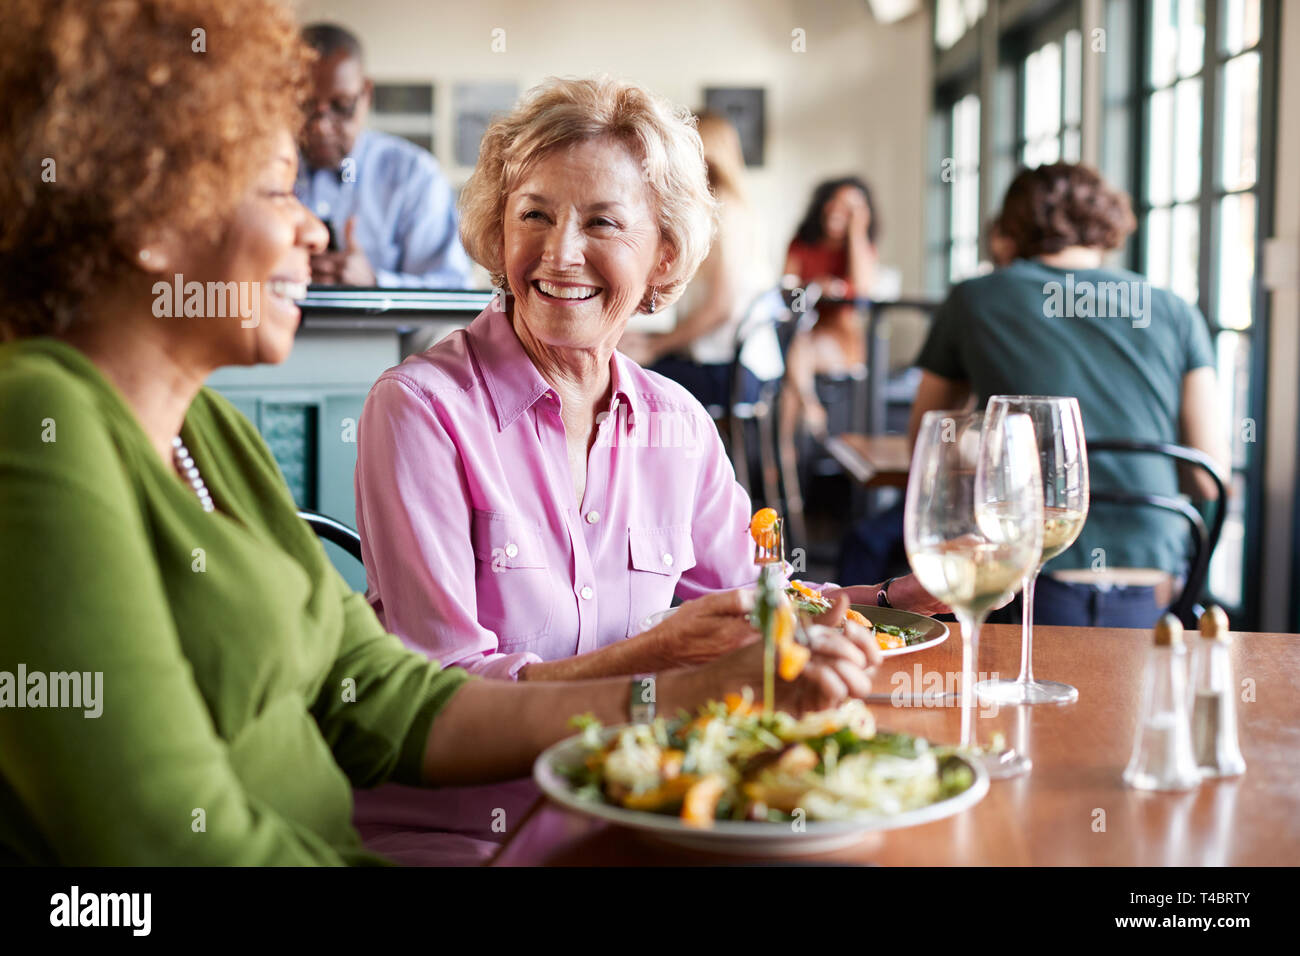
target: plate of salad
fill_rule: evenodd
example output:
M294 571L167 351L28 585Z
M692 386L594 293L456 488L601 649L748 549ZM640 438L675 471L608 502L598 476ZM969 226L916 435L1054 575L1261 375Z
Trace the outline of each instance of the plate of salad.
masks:
M859 700L798 718L782 712L764 713L746 693L703 705L697 713L657 718L650 723L604 727L589 716L573 718L580 733L543 751L533 767L537 784L553 801L575 812L634 829L661 841L724 854L756 856L792 856L824 852L854 843L870 832L910 827L955 815L978 803L989 790L986 771L953 748L934 745L922 738L879 730L870 711Z

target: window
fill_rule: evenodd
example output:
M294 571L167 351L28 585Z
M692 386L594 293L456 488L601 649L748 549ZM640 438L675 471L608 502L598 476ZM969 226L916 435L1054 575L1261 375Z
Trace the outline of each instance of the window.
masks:
M1144 239L1143 260L1146 274L1155 285L1169 288L1194 304L1199 300L1199 273L1202 112L1203 100L1204 0L1156 0L1152 5L1146 93L1147 135L1141 218Z
M1021 166L1032 167L1062 161L1077 162L1081 156L1082 88L1082 35L1077 25L1077 11L1069 8L1044 25L1022 33L1007 49L1008 59L1018 63L1017 157Z
M933 174L929 186L928 218L931 241L927 258L927 287L931 293L941 296L950 285L976 274L979 268L981 229L979 214L980 165L979 154L980 122L980 99L974 92L968 92L938 108L932 118L930 132Z
M1261 62L1260 0L1227 0L1221 6L1217 44L1212 54L1215 80L1221 92L1217 118L1217 153L1210 196L1212 222L1217 238L1217 253L1209 270L1210 323L1217 328L1218 375L1223 407L1230 410L1227 425L1231 432L1235 491L1223 537L1211 568L1210 590L1232 604L1241 605L1246 564L1247 475L1253 459L1254 424L1250 405L1251 357L1255 317L1257 211L1259 204L1260 90Z
M1237 609L1245 603L1249 486L1256 427L1251 413L1252 349L1255 325L1257 226L1260 124L1261 0L1155 0L1150 6L1142 96L1146 124L1139 204L1141 242L1138 266L1156 284L1168 287L1202 309L1214 334L1218 382L1233 450L1233 497L1222 537L1211 568L1209 588L1216 598Z

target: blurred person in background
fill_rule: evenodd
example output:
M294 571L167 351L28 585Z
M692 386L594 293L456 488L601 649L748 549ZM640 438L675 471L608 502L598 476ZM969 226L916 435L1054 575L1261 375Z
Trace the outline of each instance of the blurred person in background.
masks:
M993 272L957 285L942 305L917 363L924 370L910 421L912 439L926 410L957 408L971 400L981 409L993 394L1074 396L1078 399L1087 437L1178 443L1204 451L1229 474L1229 448L1216 392L1215 359L1206 320L1195 307L1136 273L1104 266L1103 254L1121 246L1136 225L1128 197L1083 164L1058 163L1020 171L1009 187L993 234L1020 258ZM1076 544L1047 565L1037 585L1035 623L1084 626L1151 627L1165 607L1186 568L1188 539L1183 519L1146 508L1094 508ZM1098 454L1090 460L1092 486L1177 497L1178 479L1173 463L1154 457ZM1196 496L1213 499L1216 490L1205 474L1197 474ZM1067 290L1092 299L1090 307L1082 300L1063 302Z
M783 395L783 434L790 435L798 422L818 438L827 433L828 417L815 389L816 376L843 377L865 373L866 351L865 322L853 299L897 297L897 272L879 268L877 249L879 221L869 184L854 175L823 182L815 188L804 218L788 248L784 282L788 287L818 285L822 302L812 303L818 315L811 329L796 336L787 353L786 389Z
M320 55L312 69L312 89L306 103L306 122L300 135L301 163L294 193L330 228L330 247L312 257L312 283L325 285L445 288L466 288L472 267L459 241L453 194L433 155L398 136L364 128L373 97L373 81L366 75L360 42L350 31L330 23L315 23L303 29L304 40Z
M698 114L698 132L702 141L710 189L719 206L717 232L711 250L678 302L676 327L666 333L626 333L618 348L639 364L680 383L705 406L729 407L728 375L737 344L737 334L746 318L762 321L754 310L763 308L762 293L776 286L762 260L757 219L745 191L743 154L737 129L721 114L705 111ZM758 397L760 382L778 378L784 370L774 329L770 324L762 326L746 344L741 355L739 400L753 403Z

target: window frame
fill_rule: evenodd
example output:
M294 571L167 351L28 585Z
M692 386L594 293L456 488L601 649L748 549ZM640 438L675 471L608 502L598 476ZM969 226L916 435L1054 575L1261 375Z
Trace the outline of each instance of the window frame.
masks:
M930 189L938 189L941 197L938 212L939 230L926 239L925 282L928 293L941 294L958 281L951 278L954 248L958 241L952 230L954 199L956 180L943 180L943 160L951 159L956 164L954 110L959 102L972 95L982 113L985 107L978 90L978 73L967 73L936 88L931 114L930 130L932 135L936 125L942 125L942 143L928 143L930 158L940 160L930 168L940 170L930 177L927 184ZM977 144L973 168L977 197L980 178L985 173L980 161L982 144ZM944 265L940 286L932 286L932 265L941 254ZM977 262L982 244L982 212L976 204L976 236Z
M1134 128L1129 132L1135 155L1130 193L1138 226L1126 252L1126 265L1143 275L1150 274L1147 252L1148 217L1152 208L1168 208L1195 203L1199 233L1196 269L1197 305L1207 323L1217 362L1221 332L1242 335L1250 349L1245 414L1255 425L1255 441L1244 443L1245 461L1236 461L1236 437L1241 422L1226 422L1233 437L1233 460L1229 483L1244 486L1241 602L1223 605L1240 629L1256 629L1260 616L1259 572L1262 552L1265 452L1262 440L1267 424L1269 297L1260 280L1258 265L1265 238L1272 234L1280 3L1275 0L1260 0L1260 37L1255 45L1229 55L1221 50L1223 0L1206 0L1201 68L1187 77L1177 76L1165 87L1151 82L1154 7L1148 3L1130 3L1138 54L1130 88ZM1157 207L1149 201L1146 175L1152 94L1193 77L1201 81L1200 173L1196 198L1185 203L1174 197ZM1223 148L1223 70L1229 60L1255 50L1259 57L1258 165L1254 184L1250 189L1228 190L1218 184ZM1224 327L1217 316L1219 279L1220 204L1226 195L1254 195L1256 200L1254 242L1256 268L1252 281L1252 323L1245 329ZM1300 599L1293 593L1292 620L1300 620Z

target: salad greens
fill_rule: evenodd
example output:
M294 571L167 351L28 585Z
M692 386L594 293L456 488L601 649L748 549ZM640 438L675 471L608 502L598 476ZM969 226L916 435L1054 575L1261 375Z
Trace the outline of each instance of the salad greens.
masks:
M951 751L910 735L877 731L870 711L859 700L799 718L780 712L763 715L747 693L704 705L697 712L607 731L588 714L573 721L581 730L582 758L560 770L580 798L648 812L677 815L687 824L708 828L715 820L786 821L797 818L829 820L894 814L934 803L966 790L975 781L969 767Z

